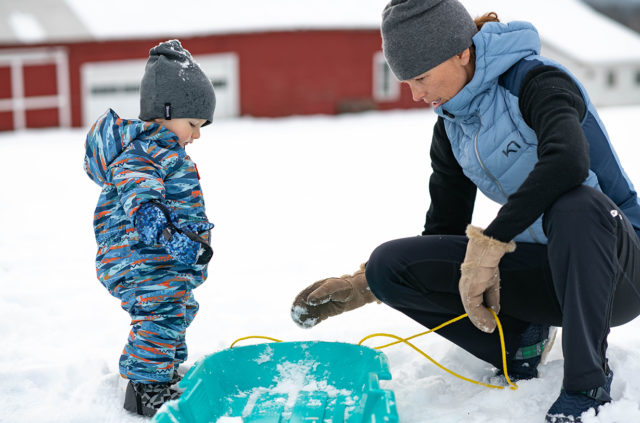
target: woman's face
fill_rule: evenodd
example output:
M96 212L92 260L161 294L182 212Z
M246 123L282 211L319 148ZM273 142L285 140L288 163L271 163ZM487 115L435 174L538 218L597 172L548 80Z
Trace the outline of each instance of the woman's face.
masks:
M475 65L471 60L471 54L468 48L461 53L453 57L424 73L412 79L403 82L410 87L414 101L423 101L435 108L439 107L455 96L472 79L474 71Z

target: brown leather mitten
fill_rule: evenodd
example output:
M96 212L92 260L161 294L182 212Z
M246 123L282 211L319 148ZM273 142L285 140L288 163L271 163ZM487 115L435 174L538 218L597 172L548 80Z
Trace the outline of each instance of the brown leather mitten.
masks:
M360 307L376 300L367 283L365 276L365 264L362 264L359 270L351 275L344 275L339 278L328 278L314 283L303 290L296 296L291 309L291 315L294 322L303 328L310 328L328 318Z
M484 235L482 229L468 224L466 233L469 238L464 261L461 267L461 277L459 283L459 289L463 306L473 324L482 331L492 333L496 327L495 319L487 307L493 309L497 314L500 309L500 287L499 262L505 253L514 251L516 247L514 240L506 243Z

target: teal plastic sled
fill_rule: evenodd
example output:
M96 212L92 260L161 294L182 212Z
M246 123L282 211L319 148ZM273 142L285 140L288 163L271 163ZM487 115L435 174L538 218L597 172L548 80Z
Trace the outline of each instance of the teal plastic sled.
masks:
M212 354L197 362L180 382L180 387L186 389L179 399L166 403L151 421L158 423L237 423L362 423L399 422L393 392L379 388L379 380L391 380L387 357L380 352L367 347L344 343L322 342L282 342L236 347Z

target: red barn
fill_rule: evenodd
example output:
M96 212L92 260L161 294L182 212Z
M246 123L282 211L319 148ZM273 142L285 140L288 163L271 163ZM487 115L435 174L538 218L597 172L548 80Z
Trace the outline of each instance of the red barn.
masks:
M317 28L297 29L297 24L281 25L285 30L268 27L248 30L219 28L208 34L205 28L188 35L169 29L165 31L156 29L149 34L136 34L132 36L92 35L86 28L96 24L76 13L82 2L76 1L75 10L68 5L74 1L57 0L56 12L63 24L58 30L73 25L74 33L55 37L33 30L13 38L0 36L0 130L62 126L86 126L109 107L114 108L122 117L137 118L139 83L150 47L170 38L179 38L212 79L217 97L216 118L244 115L270 117L304 114L330 114L377 109L420 107L425 105L412 102L409 90L401 87L389 70L381 53L381 37L376 23L353 28ZM33 6L26 12L22 11L22 29L29 18L37 24L38 16L53 13L42 8L52 2L25 1L21 7ZM108 22L115 16L103 16ZM381 8L376 7L375 12L378 17Z
M382 11L388 0L158 0L152 2L123 0L19 0L0 3L0 130L54 126L84 126L91 122L109 106L125 117L136 117L138 113L138 86L150 48L164 40L178 38L195 56L214 83L218 100L215 118L244 115L272 117L296 114L327 114L374 109L425 107L425 103L414 103L406 86L401 86L389 71L381 54L380 24ZM603 17L576 0L553 3L554 13L535 2L522 3L509 0L461 0L475 17L495 9L503 20L530 20L538 27L542 41L542 53L564 64L576 74L598 105L637 104L640 100L640 36Z

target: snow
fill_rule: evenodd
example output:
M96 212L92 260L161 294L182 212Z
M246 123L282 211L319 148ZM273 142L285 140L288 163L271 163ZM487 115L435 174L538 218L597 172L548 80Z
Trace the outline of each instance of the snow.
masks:
M311 329L298 329L288 314L293 297L305 286L324 277L354 272L377 245L390 239L420 234L428 204L429 142L435 117L431 110L373 112L335 117L318 116L271 119L242 118L217 122L203 130L203 138L187 148L199 168L209 216L216 226L213 232L214 255L208 281L194 292L202 308L188 332L189 366L206 355L228 347L235 339L250 335L265 335L288 341L317 340L356 343L370 333L384 332L406 337L425 330L420 325L384 305L373 304L326 321ZM84 130L54 129L0 134L0 333L0 422L118 422L131 423L148 421L123 411L125 382L117 373L118 359L128 333L129 317L95 278L92 215L100 190L82 171ZM542 422L544 414L559 393L563 366L561 344L557 342L539 379L521 382L519 390L492 390L451 377L403 344L385 349L394 380L382 383L382 388L394 390L402 423ZM605 407L598 417L586 418L585 423L640 422L640 318L613 330L609 339L609 359L615 374L612 390L614 403ZM636 122L640 107L605 109L601 113L630 178L640 184ZM490 382L491 367L432 333L414 340L416 345L445 366L469 378ZM482 226L490 221L498 207L480 197L473 223ZM365 343L371 347L384 342L374 339Z
M275 385L269 388L257 387L246 393L249 397L241 414L243 418L249 416L260 398L274 398L260 405L264 407L270 402L284 403L282 415L290 417L299 395L304 392L310 393L317 392L324 392L329 399L335 399L340 394L347 405L355 405L352 391L345 389L339 389L323 380L318 380L313 377L313 370L319 364L311 359L297 362L285 362L276 366L276 373L273 381ZM322 405L321 401L312 399L308 402L309 406L318 406ZM345 415L354 410L351 406L345 410Z
M308 29L349 28L378 28L381 20L381 13L388 0L268 0L245 0L240 2L213 0L182 0L178 8L173 0L154 0L152 9L147 2L132 2L125 0L112 0L108 2L77 0L64 0L98 39L121 38L123 34L134 37L165 36L169 34L185 35ZM120 17L123 8L129 16L143 16L134 22L129 19L104 19L105 16Z
M150 37L169 37L282 30L321 29L379 29L382 12L389 0L245 0L241 2L208 0L183 0L177 8L172 0L155 0L153 8L149 8L147 3L124 0L112 0L108 2L77 0L64 0L97 39L131 38ZM627 63L640 60L640 34L596 12L581 0L541 0L528 2L508 0L461 0L472 16L479 16L490 11L497 12L502 21L523 20L533 23L539 31L543 41L584 63L603 62L620 62ZM133 23L130 19L121 19L121 10L126 10L128 16L145 16Z
M44 29L35 17L30 14L16 11L9 14L8 19L9 25L20 41L25 42L43 42L46 38L46 34Z

